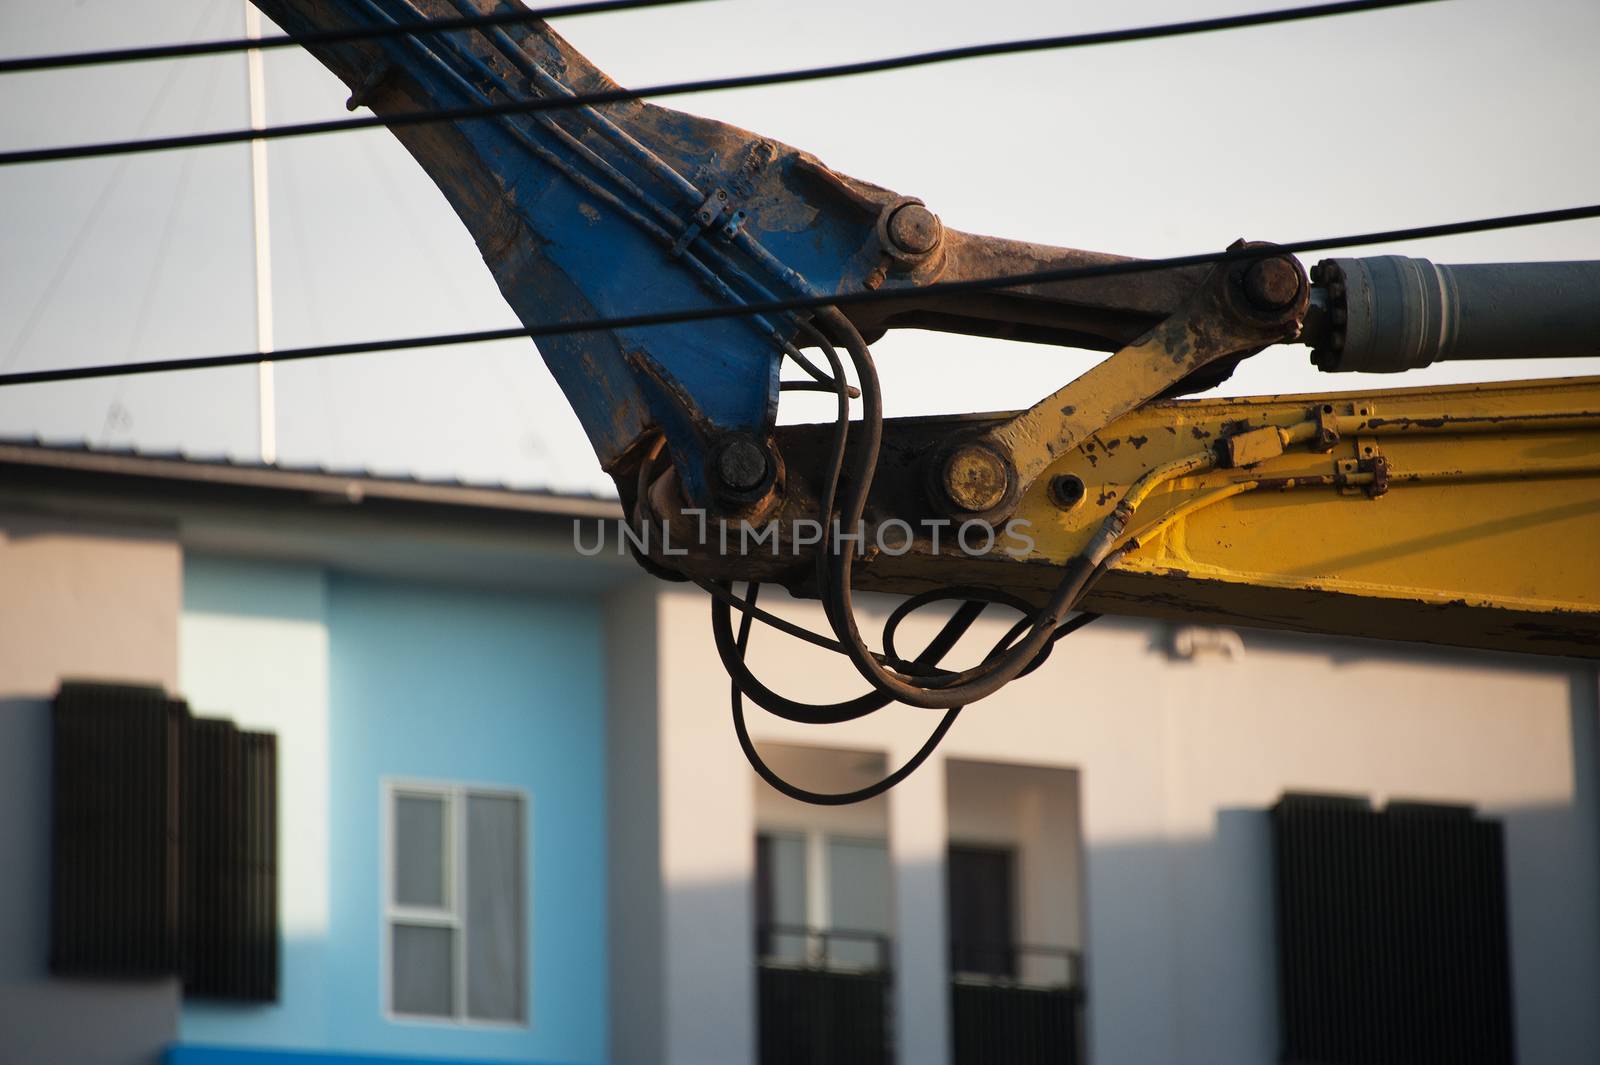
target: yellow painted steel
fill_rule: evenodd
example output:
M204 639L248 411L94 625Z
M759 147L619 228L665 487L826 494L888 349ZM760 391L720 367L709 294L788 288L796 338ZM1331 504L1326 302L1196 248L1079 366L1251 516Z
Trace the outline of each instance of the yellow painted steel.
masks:
M1244 462L1276 450L1257 428L1279 427L1287 450L1246 466L1192 470L1153 484L1126 524L1134 545L1092 591L1086 606L1109 612L1508 650L1600 657L1600 378L1569 379L1350 393L1154 403L1123 416L1051 464L1021 499L1015 518L1025 522L1035 548L1021 559L908 559L903 566L885 565L872 583L899 590L962 579L1040 598L1067 559L1083 550L1135 483L1156 468L1210 452L1226 436ZM1075 494L1050 485L1064 476L1082 479L1081 502L1064 506ZM1317 428L1338 432L1330 450L1318 451Z

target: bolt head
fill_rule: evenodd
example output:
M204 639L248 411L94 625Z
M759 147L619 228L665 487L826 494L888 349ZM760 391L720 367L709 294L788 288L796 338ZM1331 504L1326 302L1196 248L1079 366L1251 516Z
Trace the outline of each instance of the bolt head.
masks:
M1292 261L1284 257L1278 256L1253 262L1246 270L1243 277L1243 286L1246 297L1253 305L1262 310L1271 311L1281 310L1291 305L1299 295L1300 289L1299 273Z
M942 224L935 214L923 205L908 203L895 210L888 222L887 233L897 250L908 255L924 255L933 251L942 239Z
M1003 459L991 449L979 445L969 444L956 448L946 459L943 470L943 485L949 501L962 510L973 513L980 513L998 507L1005 497L1009 486L1009 471Z
M723 485L736 491L748 491L759 486L767 475L768 461L765 452L755 441L745 437L735 437L723 446L717 457L717 474Z

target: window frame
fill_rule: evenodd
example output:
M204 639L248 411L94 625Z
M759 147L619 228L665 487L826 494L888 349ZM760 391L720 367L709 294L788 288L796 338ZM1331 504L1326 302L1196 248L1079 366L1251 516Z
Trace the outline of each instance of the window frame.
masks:
M522 868L526 871L531 851L531 800L526 789L514 786L384 776L380 782L381 847L379 885L380 940L379 945L380 1008L384 1021L395 1024L524 1031L531 1028L532 972L528 954L532 919L531 877L524 872L520 899L522 922L521 960L523 981L520 1020L506 1020L471 1017L467 1012L468 951L465 906L467 895L467 864L465 854L469 798L514 799L519 803L522 833L520 838ZM396 903L395 862L396 854L395 809L399 797L437 798L445 802L443 852L446 905L441 908ZM451 997L453 1010L450 1015L405 1012L394 1007L392 966L393 936L396 925L448 928L452 933Z

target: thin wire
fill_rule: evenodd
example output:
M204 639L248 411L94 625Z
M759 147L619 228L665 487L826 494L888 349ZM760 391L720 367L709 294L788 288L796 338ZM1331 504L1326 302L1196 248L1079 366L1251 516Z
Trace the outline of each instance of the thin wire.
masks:
M81 251L89 234L99 232L99 219L132 162L130 158L124 157L115 163L106 179L42 292L31 308L4 354L0 356L0 372L6 370L29 340ZM168 95L177 84L182 68L174 66L167 71L138 123L137 132L141 134L150 127ZM191 35L199 33L209 17L222 10L221 6L201 11L189 31Z
M402 350L513 339L544 337L754 316L779 312L855 306L905 299L910 296L939 295L1146 273L1185 267L1257 259L1267 252L1292 254L1600 218L1600 203L1576 207L1277 244L1266 250L1259 247L1155 259L1127 261L935 283L912 289L880 289L715 306L708 306L499 329L282 349L269 353L254 352L0 374L0 387L136 374L221 367Z
M1443 0L1346 0L1339 2L1266 12L1107 31L999 42L793 70L666 83L635 89L620 88L573 95L513 100L498 103L272 126L261 129L241 129L179 136L28 149L0 153L0 166L204 146L376 128L492 118L703 92L805 82L905 69L961 60L1154 39L1243 28L1438 2Z
M702 0L594 0L587 2L532 9L509 10L470 16L460 16L354 28L325 30L263 38L242 38L0 59L0 74L5 74L163 59L184 58L295 46L318 45L519 24L566 16L584 15L697 2Z

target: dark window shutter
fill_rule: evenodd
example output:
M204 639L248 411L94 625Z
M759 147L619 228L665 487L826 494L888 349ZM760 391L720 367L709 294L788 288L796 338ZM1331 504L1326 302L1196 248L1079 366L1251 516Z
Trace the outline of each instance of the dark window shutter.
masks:
M772 840L768 835L760 834L756 837L755 872L757 955L763 957L772 953L772 928L775 918L773 877Z
M190 996L270 1001L277 998L276 873L276 747L273 735L240 731L229 721L190 718L184 734L180 812L182 869L180 899L184 990Z
M68 682L56 697L54 716L54 797L52 971L60 975L99 976L181 974L185 995L269 1001L277 997L276 744L271 734L243 732L227 721L191 718L185 704L151 688Z
M176 767L183 706L155 688L75 683L63 685L53 708L53 814L51 942L51 971L59 975L144 976L175 972L178 960L178 880Z
M1283 1062L1325 1065L1509 1065L1514 1061L1501 826L1464 807L1393 803L1381 814L1359 799L1289 794L1273 810Z

